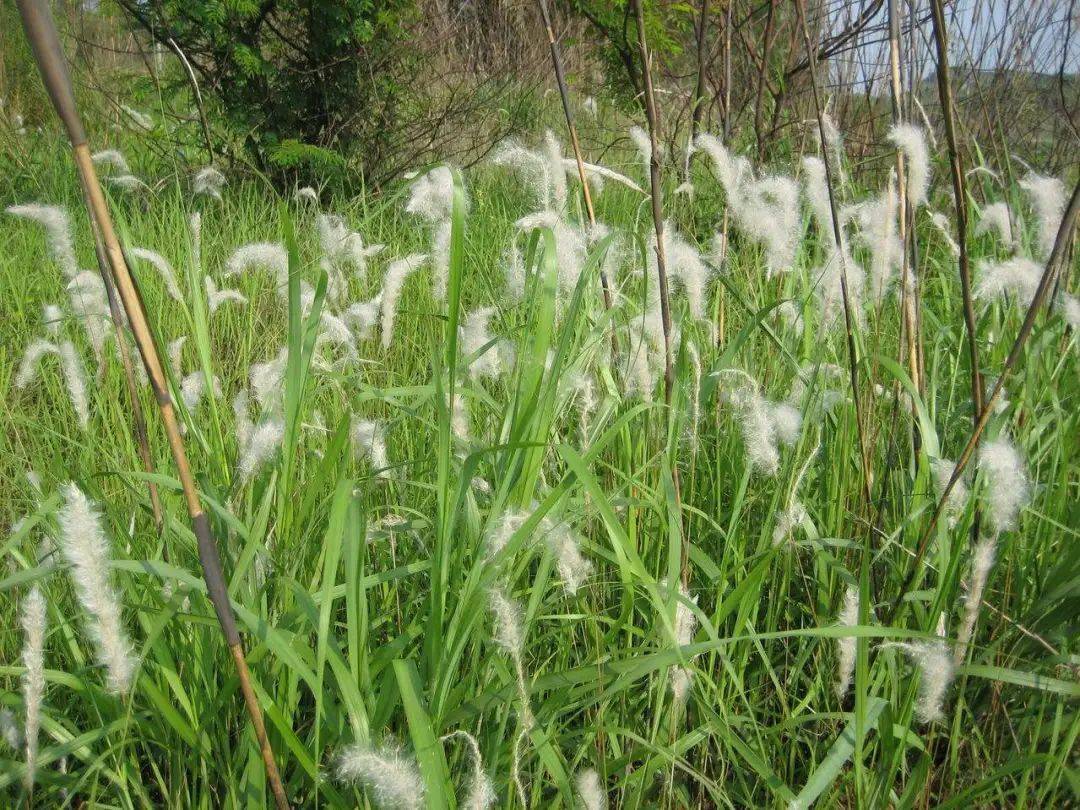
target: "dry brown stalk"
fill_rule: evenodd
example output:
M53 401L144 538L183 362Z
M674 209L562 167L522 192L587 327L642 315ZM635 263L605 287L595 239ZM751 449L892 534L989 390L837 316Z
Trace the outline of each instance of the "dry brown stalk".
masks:
M824 164L830 207L834 243L841 270L840 276L848 354L849 374L855 412L856 424L862 464L863 494L867 504L872 503L872 471L870 467L870 456L865 434L857 372L857 355L853 327L853 315L850 302L840 223L836 202L822 109L820 101L816 73L816 61L812 56L814 52L807 24L804 0L798 0L797 7L807 51L812 94L822 148L822 159Z
M20 15L40 73L53 104L66 129L73 148L73 156L92 219L98 229L103 250L158 404L195 534L206 587L234 662L239 683L260 749L275 804L281 810L289 806L265 728L262 712L256 697L229 599L221 564L208 517L203 509L188 460L167 381L143 304L119 243L92 159L87 139L75 101L67 66L47 0L18 0Z

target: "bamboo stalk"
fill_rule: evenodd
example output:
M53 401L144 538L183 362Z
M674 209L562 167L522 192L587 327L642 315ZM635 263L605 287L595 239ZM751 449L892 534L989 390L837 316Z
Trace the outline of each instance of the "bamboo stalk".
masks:
M833 235L841 271L840 277L847 343L849 372L863 472L863 494L867 504L872 503L872 475L869 452L866 441L857 373L857 357L850 300L848 289L846 268L843 254L841 230L832 179L832 172L828 151L822 109L820 101L816 73L816 62L807 24L804 0L798 0L797 7L807 51L813 99L822 147L822 159L824 164L830 207Z
M77 108L67 67L47 0L17 0L22 22L41 76L54 106L66 129L73 148L73 156L92 219L96 223L104 253L157 401L192 523L208 594L234 661L237 675L259 746L276 806L281 810L289 806L268 739L261 710L253 689L237 626L232 612L218 551L213 538L208 517L203 509L188 460L167 381L144 308L115 232L112 221L92 160L84 129Z
M957 222L957 242L959 249L959 272L961 283L963 314L966 327L971 379L973 435L976 445L981 433L978 426L983 410L983 392L971 284L967 239L968 226L966 180L962 169L956 132L953 99L948 58L948 39L941 0L931 0L934 39L937 55L937 83L946 134ZM976 503L971 530L972 544L978 540L982 513Z

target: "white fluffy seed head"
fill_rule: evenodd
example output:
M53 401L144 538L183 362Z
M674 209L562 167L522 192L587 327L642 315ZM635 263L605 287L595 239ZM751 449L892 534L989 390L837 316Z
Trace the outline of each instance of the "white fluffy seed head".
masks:
M856 655L856 636L844 636L837 639L838 658L837 671L837 681L834 689L838 698L842 699L848 692L854 671ZM837 625L843 627L851 627L858 625L859 615L859 592L857 586L849 585L845 592L844 601L837 619Z
M520 658L524 648L524 634L520 607L501 587L492 587L489 592L489 608L493 616L494 636L495 642L513 657Z
M548 163L548 171L551 178L552 195L551 199L553 207L558 211L565 209L567 200L567 191L566 172L562 155L562 146L551 130L545 130L544 145L545 157Z
M946 641L942 638L930 641L919 641L914 643L897 645L904 650L919 669L920 677L919 693L915 704L916 716L923 723L933 722L944 718L944 703L946 694L955 674L953 659ZM943 635L943 628L939 623L939 635Z
M743 439L747 463L750 467L770 476L775 475L779 468L779 457L776 426L772 417L772 405L751 386L745 385L731 392L731 400L737 410L738 419Z
M650 177L652 150L651 139L648 133L641 127L636 125L629 128L628 134L638 153L639 159L643 165L646 178Z
M39 367L42 359L51 354L59 354L59 348L52 342L43 339L39 339L31 342L26 348L15 377L14 385L15 389L23 389L27 387L37 379Z
M940 212L932 212L930 218L932 223L942 235L951 253L954 257L958 257L960 253L960 249L953 237L951 231L951 227L948 218Z
M105 180L109 185L125 192L131 193L151 190L149 186L141 179L134 175L130 174L119 174L106 177Z
M773 532L772 543L775 548L791 539L795 531L808 516L804 506L798 499L793 499L788 507L780 512Z
M1048 258L1053 248L1054 242L1064 214L1066 199L1065 187L1061 180L1055 177L1047 177L1031 172L1020 181L1020 187L1027 192L1038 223L1037 253L1042 258Z
M241 484L249 482L260 470L278 452L284 437L285 427L283 419L269 418L264 420L252 429L248 441L242 450L237 472Z
M453 203L453 174L448 166L439 166L416 179L411 187L409 200L406 205L406 211L419 216L432 223L439 222L450 217Z
M945 505L945 514L952 526L966 506L970 494L966 483L961 477L955 484L950 492ZM956 464L947 458L932 459L931 469L936 496L940 498L953 474Z
M1031 489L1023 458L1007 436L1003 435L996 439L983 443L979 449L978 468L986 483L986 496L990 521L996 531L1007 531L1015 528L1019 513L1030 501Z
M63 207L38 204L12 205L6 209L9 214L34 221L45 228L47 244L52 257L66 278L70 280L79 274L78 264L74 249L73 231L68 213Z
M903 154L906 162L908 195L913 209L927 202L930 182L930 164L929 153L924 133L922 129L913 125L901 123L894 126L889 133L889 138Z
M1020 306L1027 307L1033 299L1042 274L1042 269L1039 264L1025 257L1016 256L1002 261L979 261L976 266L976 281L972 296L977 300L988 302L1001 298L1007 294L1013 295Z
M424 806L425 786L415 759L404 754L398 747L391 745L375 748L365 744L356 744L343 749L337 756L335 772L339 781L351 783L359 782L365 786L378 806L387 810L418 810Z
M389 264L385 273L381 295L381 344L384 349L388 349L392 344L394 326L398 300L407 277L419 268L428 257L423 254L412 254Z
M354 419L351 428L351 435L354 453L358 457L366 457L369 461L372 468L380 476L387 475L388 462L385 438L385 426L372 420Z
M24 782L28 788L33 785L36 767L41 708L45 685L43 652L46 627L46 603L38 587L34 586L24 599L21 614L21 622L24 634L24 643L22 658L25 669L22 679L25 710L25 745L27 769Z
M559 523L548 528L544 535L545 542L555 558L557 569L567 592L573 596L592 572L592 563L581 555L580 540L576 532L567 523Z
M97 647L98 662L106 669L108 690L122 695L128 691L137 662L122 623L120 597L109 581L110 544L102 525L100 515L92 503L74 483L63 487L65 502L58 515L63 553L71 568L72 580L81 603L88 616L90 630Z
M981 537L973 552L968 589L965 599L963 620L957 636L953 659L955 665L960 665L963 661L977 621L984 590L995 559L997 542L995 536Z
M211 316L225 303L235 303L242 306L247 304L247 298L236 289L227 288L223 289L219 288L210 275L204 275L204 286L207 298L207 306Z
M469 366L469 374L473 379L494 377L508 370L500 360L500 346L496 343L489 346L493 339L489 329L490 321L495 312L494 307L482 307L466 314L459 329L459 353L463 359L473 358ZM476 356L483 349L483 354Z
M114 149L105 149L97 152L90 156L92 161L96 166L108 167L122 174L130 174L130 168L122 153L118 150Z
M192 190L195 195L206 195L220 201L222 197L221 191L226 182L226 178L219 170L212 166L207 166L200 169L194 176L192 182Z
M1013 243L1011 217L1008 205L1004 202L996 202L984 207L973 234L977 236L989 233L996 233L999 239L1007 246L1011 247Z
M531 516L531 511L513 509L505 512L492 522L485 536L485 551L488 558L494 557L506 547L512 537Z
M177 301L183 301L183 296L178 285L174 271L171 265L161 254L145 248L133 247L128 252L134 257L146 261L154 268L161 278L170 297Z
M11 710L5 708L0 710L0 738L12 751L17 752L23 747L23 734L14 714Z
M282 347L274 358L264 363L252 364L249 373L249 378L251 393L259 407L265 412L276 412L280 410L283 399L284 378L288 359L288 351L286 347Z
M63 341L58 347L61 369L67 390L80 427L84 430L88 427L90 415L89 410L89 398L87 389L86 376L82 361L73 343L69 341Z
M254 270L269 271L272 275L279 296L287 295L289 275L288 254L284 246L279 243L251 243L237 248L227 261L224 274L226 277Z
M599 775L595 769L589 768L578 773L575 779L575 785L581 810L605 810L608 806L606 794L601 783Z
M1080 301L1077 297L1061 291L1058 296L1056 302L1056 306L1068 326L1075 331L1080 330Z

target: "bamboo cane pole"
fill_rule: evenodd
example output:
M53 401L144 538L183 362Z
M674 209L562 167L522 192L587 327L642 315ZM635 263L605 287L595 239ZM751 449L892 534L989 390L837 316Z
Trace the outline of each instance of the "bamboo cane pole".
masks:
M276 806L281 810L289 806L269 742L261 710L255 695L235 619L230 605L221 563L208 518L202 506L185 450L167 381L144 308L117 238L111 217L92 161L86 135L78 112L66 63L47 0L17 0L24 30L30 43L37 66L52 102L67 131L73 150L73 156L92 218L96 224L107 261L157 401L192 523L207 591L231 654L245 702L257 739Z

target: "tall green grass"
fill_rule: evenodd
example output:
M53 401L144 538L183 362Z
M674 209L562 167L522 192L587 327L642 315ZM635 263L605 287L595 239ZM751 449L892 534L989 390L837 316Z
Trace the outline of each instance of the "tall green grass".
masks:
M803 363L846 363L843 336L817 328L810 303L807 332L799 336L775 318L782 299L810 300L817 245L808 233L796 272L765 283L757 248L735 242L726 273L709 289L713 319L725 321L720 341L683 317L673 407L623 398L619 367L609 365L611 328L623 344L640 295L628 272L643 265L650 224L641 198L614 186L597 197L597 217L628 234L621 302L608 313L600 303L598 266L611 240L594 245L577 289L556 294L554 234L539 231L522 242L531 280L523 303L506 300L500 268L514 219L530 210L528 196L504 175L482 167L457 177L448 302L433 301L427 272L408 278L390 351L368 340L361 365L325 372L311 363L320 297L307 319L299 308L299 279L319 284L313 211L274 199L262 183L234 181L221 204L192 200L176 178L147 200L114 200L127 241L162 252L187 279L188 301L178 307L148 273L140 279L161 344L187 333L186 368L219 377L226 397L185 415L192 460L215 529L258 692L289 795L297 805L347 807L366 801L365 792L331 779L334 751L353 742L399 741L418 760L430 808L457 806L470 774L469 750L450 731L474 733L504 808L519 804L508 776L521 712L512 662L493 642L487 590L499 583L523 606L526 678L534 722L522 749L530 806L574 806L574 774L595 767L612 805L629 807L864 806L1063 806L1077 800L1078 483L1077 339L1056 315L1042 317L988 435L1010 431L1038 485L1017 531L1003 534L973 646L948 695L946 721L924 727L912 715L919 675L889 642L932 637L941 610L954 630L961 614L972 508L939 531L915 586L887 628L879 622L909 571L913 549L935 503L926 456L956 454L971 425L959 290L953 259L928 223L918 219L927 394L921 399L896 358L899 326L893 298L860 336L860 367L875 482L873 504L863 500L856 424L850 400L807 422L773 479L749 471L720 370L739 367L758 377L770 399L783 399ZM35 795L38 805L261 807L269 800L259 756L203 584L164 437L151 415L151 441L167 522L158 537L130 428L119 364L111 360L92 386L92 428L78 432L54 368L30 392L12 390L22 348L39 332L41 305L64 298L38 229L5 219L0 230L0 436L0 517L11 530L0 542L0 703L20 715L18 601L37 582L49 602L43 734ZM114 545L113 571L141 663L130 697L106 694L55 546L59 485L71 479L102 505ZM245 487L234 480L237 447L227 400L283 345L290 351L284 391L286 440L279 458ZM232 248L256 240L286 241L294 273L286 306L259 274L238 280L251 305L207 315L201 273L217 274ZM0 183L0 200L60 202L77 214L80 258L93 259L71 172L50 135L28 149L34 171ZM402 210L404 188L333 206L371 242L386 242L394 256L425 249L426 236ZM499 380L470 380L456 335L464 311L497 305L495 332L515 342L515 365ZM595 569L574 597L561 588L551 552L534 540L545 517L572 522ZM669 214L685 233L706 245L722 206L714 181L700 168L696 198L673 197ZM353 415L386 421L391 470L381 477L349 452L348 422ZM1023 312L995 303L978 323L986 375L1000 367ZM798 496L809 514L790 545L772 546L776 516L808 461ZM564 382L595 368L599 406L583 432ZM834 695L837 637L858 636L854 688L842 702ZM485 538L508 509L534 510L494 560L485 554ZM23 802L21 754L0 748L0 797ZM834 621L848 585L857 586L863 610L857 628L837 628ZM679 602L700 623L693 645L677 647L672 628ZM695 672L687 706L673 704L668 671L678 664ZM692 603L676 593L683 536L689 541ZM472 443L454 439L452 403L468 404ZM196 265L186 218L202 209L202 265ZM379 261L349 298L371 298L381 272ZM703 367L696 421L691 343ZM921 450L913 449L911 412L899 392L915 399ZM986 237L972 244L976 258L998 250ZM817 401L830 382L820 373L809 380ZM26 482L31 469L41 476L41 493Z

